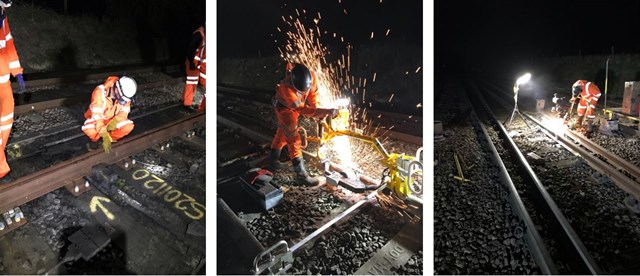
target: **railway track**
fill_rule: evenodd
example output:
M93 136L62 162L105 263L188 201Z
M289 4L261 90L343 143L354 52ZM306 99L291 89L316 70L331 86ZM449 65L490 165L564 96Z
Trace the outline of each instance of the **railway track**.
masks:
M517 186L525 201L530 201L528 208L537 227L541 229L541 234L560 273L637 273L638 266L627 260L637 257L638 239L636 231L638 217L629 206L624 205L628 193L635 197L637 186L635 172L637 167L608 150L579 134L569 131L560 134L548 127L550 119L538 114L525 112L525 118L533 126L531 130L518 119L507 129L499 123L510 115L511 104L498 104L502 101L494 86L479 84L474 94L489 96L494 95L485 109L492 109L498 116L486 123L496 130L496 140L513 146L504 146L502 157L510 164L515 164L514 158L523 160L522 165L511 167L510 174L515 178L521 178L525 181L516 181ZM471 84L467 88L473 90L475 85ZM546 204L536 204L536 202L546 202ZM562 240L571 242L562 244ZM553 216L548 216L550 209ZM565 238L558 234L565 233ZM515 147L518 151L514 157Z
M175 273L181 274L202 272L205 264L204 244L206 213L204 202L205 113L189 114L176 105L183 83L170 77L160 81L140 82L138 104L133 106L131 115L137 128L128 136L113 145L111 155L99 151L87 151L84 145L87 141L80 129L83 119L82 114L88 103L81 99L93 89L82 95L34 103L27 113L16 108L17 115L9 146L18 152L11 161L13 181L0 185L0 213L12 215L11 224L0 231L0 244L1 252L0 272L12 274L74 273L140 273L144 274ZM48 121L62 121L73 118L61 124L53 124ZM18 220L15 215L19 209L23 217ZM39 118L42 124L33 123L33 118ZM61 187L66 187L69 192L63 192Z
M256 256L275 244L281 249L287 248L292 256L288 273L301 274L313 273L330 274L389 274L396 271L412 274L422 274L422 237L415 234L422 232L421 223L414 224L393 211L377 206L376 191L363 195L322 185L318 187L301 187L296 184L293 172L288 169L278 172L273 181L286 190L281 203L269 211L262 211L240 187L238 176L251 168L264 166L275 124L272 106L257 101L219 94L218 99L218 185L218 224L221 228L218 234L218 251L226 254L218 254L218 273L249 273L265 269L266 265L261 262L255 267ZM321 174L312 149L308 148L305 152L309 171L313 174ZM362 169L360 181L379 183L375 178L365 176L380 167L370 166ZM389 138L390 143L395 143L396 147L415 150L419 145L407 146L405 142ZM341 170L339 164L331 164L334 170Z
M440 78L440 92L444 94L435 105L436 120L442 120L444 140L434 143L434 155L436 163L434 170L434 267L436 274L523 274L554 273L555 269L553 264L549 262L545 247L541 245L536 233L537 229L531 226L528 210L523 208L520 194L514 191L513 182L504 171L504 166L510 163L500 161L487 136L488 128L484 128L475 117L476 113L481 114L481 109L472 110L473 99L467 99L464 88L460 82L452 78Z

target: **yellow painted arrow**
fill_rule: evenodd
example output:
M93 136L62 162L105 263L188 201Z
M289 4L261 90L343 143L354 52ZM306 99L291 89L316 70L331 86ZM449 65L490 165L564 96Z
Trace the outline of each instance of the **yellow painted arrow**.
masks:
M102 204L102 201L107 202L111 202L109 198L97 196L95 196L91 199L90 206L91 212L94 213L97 211L97 207L98 209L99 207L109 220L114 220L115 216Z

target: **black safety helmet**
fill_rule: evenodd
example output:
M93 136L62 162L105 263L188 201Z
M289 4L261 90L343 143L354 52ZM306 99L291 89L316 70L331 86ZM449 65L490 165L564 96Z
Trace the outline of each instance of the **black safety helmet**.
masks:
M301 64L295 64L291 71L291 82L294 88L302 92L307 92L311 88L312 82L312 78L310 70L305 66Z
M583 89L582 86L576 85L578 86L573 86L573 91L572 91L574 95L577 95L581 93Z

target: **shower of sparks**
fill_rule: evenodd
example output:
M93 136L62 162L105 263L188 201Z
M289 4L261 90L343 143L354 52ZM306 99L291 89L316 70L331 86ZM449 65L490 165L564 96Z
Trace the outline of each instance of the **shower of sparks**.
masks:
M345 9L343 9L344 14L347 15L348 15L347 10Z
M314 28L306 28L299 19L287 20L284 16L282 19L291 31L286 32L286 44L277 47L281 55L288 62L304 64L315 72L318 85L318 103L320 108L337 108L337 99L346 98L350 95L357 95L362 90L362 103L366 105L366 94L365 87L368 79L359 77L357 81L355 76L351 75L350 69L351 63L351 50L352 46L347 43L342 45L346 48L346 54L339 55L335 60L328 60L330 52L320 41L321 30L318 24L321 17L318 12L318 18L313 20ZM344 167L352 167L357 164L351 159L356 155L358 163L367 162L375 162L380 160L380 155L370 144L350 137L343 136L332 139L327 146L339 160ZM376 137L383 143L387 138L386 134L388 130L380 127L380 123L373 123L377 120L368 116L365 108L358 108L354 106L348 106L349 112L349 129L372 137ZM375 82L377 73L373 73L372 81ZM340 41L344 43L344 37L340 35ZM333 38L337 37L337 33L333 33ZM369 102L369 108L373 104ZM278 31L282 32L279 27Z
M421 108L422 106L421 102L420 104L419 102L416 106L417 108Z
M421 67L418 67L415 72L416 73L418 73L420 71Z
M394 94L393 92L391 96L388 101L389 102L391 102L394 96Z
M396 211L401 217L405 217L414 224L420 221L420 217L413 213L409 211L412 209L416 210L420 207L408 204L394 194L387 195L383 193L377 193L376 197L380 205L381 206L390 210Z
M371 38L372 40L374 36L374 32L371 32L370 40Z
M388 35L390 31L390 30L389 28L386 32L385 36L389 36Z

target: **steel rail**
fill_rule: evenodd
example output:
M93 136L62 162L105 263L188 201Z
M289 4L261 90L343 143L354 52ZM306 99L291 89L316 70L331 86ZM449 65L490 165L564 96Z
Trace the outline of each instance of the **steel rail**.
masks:
M89 90L87 93L73 96L45 101L31 103L15 106L14 113L16 116L23 115L29 112L42 110L64 106L68 106L77 103L85 102L89 102L91 97L91 93ZM138 89L141 90L159 87L165 85L184 82L184 77L175 78L153 82L149 83L139 84Z
M544 126L540 121L527 112L522 112L525 116L547 131L548 136L558 141L565 148L570 151L583 157L588 164L595 169L608 177L621 189L637 198L640 198L640 168L617 155L598 145L594 142L582 135L574 131L567 130L559 135L549 128ZM495 97L504 107L508 106L502 97ZM621 170L629 174L631 177L622 173L617 170ZM601 159L591 155L596 153ZM579 142L579 145L574 144Z
M499 129L498 133L502 137L506 147L511 149L519 163L526 173L529 178L525 180L536 188L531 190L538 193L533 194L535 200L531 202L536 204L536 210L543 211L545 215L546 221L551 229L556 229L555 234L562 236L557 239L560 243L564 243L568 246L558 247L559 255L565 258L571 268L573 273L582 274L601 274L601 270L568 221L548 192L529 164L524 156L508 133L504 126L495 116L475 85L470 85L478 97L479 102Z
M45 76L50 74L42 74L38 73L28 74L25 75L26 78L25 83L27 88L40 86L65 84L74 83L87 83L93 80L103 79L109 76L120 75L124 73L131 74L137 74L163 71L171 67L177 67L174 65L158 65L156 66L142 66L120 67L114 67L92 70L96 73L86 74L87 70L83 70L64 74L52 77L47 77ZM15 92L19 87L19 83L13 83L12 88ZM40 76L44 75L45 77L31 80L29 78Z
M111 153L107 154L102 151L95 151L87 153L64 162L25 176L0 187L0 213L29 202L39 197L47 194L65 185L69 182L84 176L90 174L92 167L101 163L113 163L119 160L148 149L151 146L167 140L181 133L193 129L195 125L205 126L205 113L198 113L131 137L127 137L112 146Z
M605 161L618 169L626 172L635 178L634 181L640 181L640 167L637 166L629 162L617 155L602 147L598 145L594 142L586 137L574 131L570 130L564 133L567 137L579 143L588 150L594 153L599 155L606 160Z
M472 111L471 117L472 119L472 124L476 127L476 131L480 132L483 138L486 140L489 154L494 164L498 167L500 180L509 192L508 199L513 209L515 214L524 224L525 228L523 231L525 235L525 239L533 258L543 274L558 274L558 271L545 244L527 210L502 160L486 129L479 119L475 110L476 109L471 103ZM494 116L493 120L497 122ZM472 98L467 95L468 99ZM480 100L481 104L484 101Z
M376 190L365 197L364 199L360 200L351 206L346 210L313 232L302 240L290 247L290 251L294 252L301 248L306 244L311 241L317 238L326 231L333 225L340 221L366 204L371 202L376 199L376 195L386 187L386 185L383 185Z
M613 183L621 189L637 198L640 197L640 185L634 181L611 164L602 160L597 156L581 147L585 144L577 144L572 140L562 135L556 135L553 131L536 119L530 116L525 114L525 116L540 126L550 138L554 138L564 146L570 148L572 151L577 153L593 168L609 178ZM614 160L612 158L607 160Z

